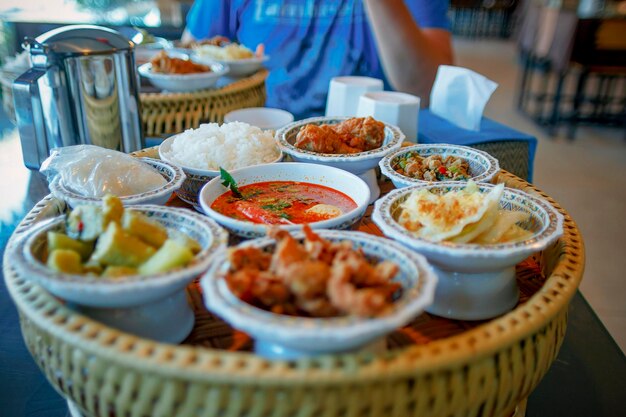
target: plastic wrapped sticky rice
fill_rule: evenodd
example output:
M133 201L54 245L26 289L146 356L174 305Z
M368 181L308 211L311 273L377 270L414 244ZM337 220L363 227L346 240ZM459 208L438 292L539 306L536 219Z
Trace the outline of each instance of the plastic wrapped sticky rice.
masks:
M49 183L59 175L65 187L76 193L86 197L102 197L107 194L111 194L122 197L143 193L164 186L167 182L165 178L149 165L138 159L124 153L91 145L79 145L59 148L55 149L42 165L40 172L46 176Z

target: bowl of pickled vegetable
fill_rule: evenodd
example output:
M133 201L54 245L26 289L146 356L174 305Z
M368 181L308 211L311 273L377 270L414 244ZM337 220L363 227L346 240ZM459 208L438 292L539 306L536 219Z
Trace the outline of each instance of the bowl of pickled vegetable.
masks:
M498 160L485 152L464 146L447 144L419 144L408 147L404 147L385 156L379 163L382 173L392 181L396 188L400 188L413 185L444 181L467 181L471 179L475 182L490 182L500 170Z
M194 316L187 303L184 289L192 280L208 268L211 253L227 245L227 233L211 219L185 209L151 205L124 207L119 198L108 195L104 198L101 206L91 205L78 206L68 214L45 221L28 230L18 242L10 248L18 274L37 283L54 295L68 302L68 306L88 316L118 329L160 341L176 343L182 341L193 328Z

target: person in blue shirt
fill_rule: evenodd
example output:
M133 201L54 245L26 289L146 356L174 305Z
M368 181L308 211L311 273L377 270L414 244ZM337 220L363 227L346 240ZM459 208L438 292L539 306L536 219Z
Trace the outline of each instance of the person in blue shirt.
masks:
M452 63L452 49L447 16L448 0L196 0L188 15L183 41L204 39L219 35L228 37L254 50L260 42L264 44L265 53L271 57L266 66L271 70L266 82L268 95L266 106L287 109L298 119L323 114L330 80L335 76L360 75L383 79L386 88L418 95L426 106L438 65Z

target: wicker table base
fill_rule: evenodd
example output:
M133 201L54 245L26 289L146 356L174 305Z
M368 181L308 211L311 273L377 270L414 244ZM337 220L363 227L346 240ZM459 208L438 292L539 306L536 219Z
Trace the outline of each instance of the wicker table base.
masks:
M187 93L140 93L141 109L141 117L145 135L149 137L164 136L181 132L187 129L198 127L200 123L218 122L222 123L225 115L231 111L243 108L264 106L266 97L265 80L268 74L268 70L262 69L256 73L220 88Z
M6 257L3 268L7 285L20 313L22 331L29 350L53 386L74 403L84 416L174 416L178 417L309 416L335 417L346 416L420 416L437 417L460 416L488 416L507 417L523 411L524 401L548 370L562 343L567 323L567 307L582 277L584 254L580 233L571 218L560 208L565 217L564 235L557 243L520 264L517 269L521 295L520 305L500 318L482 322L453 321L425 314L416 318L410 325L397 330L387 340L389 351L384 354L350 354L323 356L291 362L265 360L250 353L251 341L246 335L234 330L204 309L196 283L187 287L196 315L196 327L182 346L160 344L117 331L76 313L30 281L17 275ZM14 234L19 234L33 222L63 212L64 206L48 197L35 207ZM518 178L502 171L495 181L553 200ZM367 214L358 229L370 233L380 233ZM391 187L391 183L382 183L383 193ZM183 205L178 199L171 199L170 204Z

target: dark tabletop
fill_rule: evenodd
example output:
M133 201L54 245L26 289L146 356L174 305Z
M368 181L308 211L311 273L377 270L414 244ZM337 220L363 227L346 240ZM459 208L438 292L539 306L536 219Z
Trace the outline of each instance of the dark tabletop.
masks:
M626 392L626 358L581 294L577 292L570 306L567 333L558 357L541 383L529 398L526 416L531 417L614 417L626 415L624 400ZM0 270L0 350L0 416L13 417L62 417L69 416L65 402L47 381L31 357L24 344L19 325L17 311L8 293ZM0 260L7 241L18 223L38 200L48 193L45 180L36 172L30 172L23 166L18 136L4 113L0 113Z

